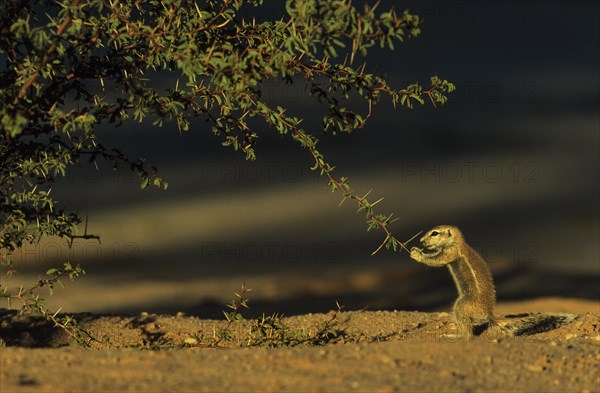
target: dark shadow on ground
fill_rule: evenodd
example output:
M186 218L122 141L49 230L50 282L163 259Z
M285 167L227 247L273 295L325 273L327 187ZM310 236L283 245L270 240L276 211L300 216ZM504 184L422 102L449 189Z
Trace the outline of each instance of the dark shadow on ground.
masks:
M398 277L390 277L389 271L382 271L378 279L381 284L367 290L340 292L333 294L300 293L290 298L253 300L250 292L249 309L243 311L244 316L255 317L276 313L288 316L326 312L336 309L337 302L347 310L364 310L449 311L457 295L453 282L446 269L436 269L412 275L401 286L401 281L396 281L396 286L389 282ZM596 300L600 299L599 277L576 274L552 273L541 273L516 265L513 269L495 274L495 279L499 301L515 301L546 297L557 297ZM171 314L182 312L202 318L223 319L223 311L228 311L226 305L210 299L194 305L183 307L178 303L179 299L168 299L163 304L147 305L146 309L158 314ZM125 308L114 311L127 314L141 312L136 308Z

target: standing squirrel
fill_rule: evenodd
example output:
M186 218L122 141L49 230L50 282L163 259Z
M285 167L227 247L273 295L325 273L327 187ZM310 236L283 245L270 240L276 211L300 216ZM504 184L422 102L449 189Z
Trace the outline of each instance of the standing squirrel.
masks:
M490 326L497 326L494 315L495 300L495 289L491 273L484 259L466 243L461 232L456 226L442 225L434 228L427 232L420 240L425 250L413 246L409 256L416 261L431 266L447 266L455 282L458 292L458 298L454 304L453 310L459 336L473 337L473 328L486 323Z

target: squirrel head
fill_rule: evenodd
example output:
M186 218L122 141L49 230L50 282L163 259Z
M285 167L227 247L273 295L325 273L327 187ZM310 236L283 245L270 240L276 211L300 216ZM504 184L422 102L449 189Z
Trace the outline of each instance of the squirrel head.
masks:
M440 250L464 243L464 240L461 232L457 227L449 225L441 225L433 228L426 233L420 240L424 247L429 250Z

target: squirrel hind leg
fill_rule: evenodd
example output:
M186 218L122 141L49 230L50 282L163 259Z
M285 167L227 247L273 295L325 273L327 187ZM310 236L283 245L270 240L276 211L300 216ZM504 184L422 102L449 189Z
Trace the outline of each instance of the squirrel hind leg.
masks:
M446 338L458 338L471 340L474 339L474 331L476 326L472 324L469 320L465 319L455 319L456 327L456 333L443 334Z
M476 325L473 321L473 314L474 308L472 303L468 299L461 295L456 301L453 308L455 323L456 321L457 332L457 336L466 338L473 339L473 329Z
M480 323L475 323L471 320L456 320L458 332L454 337L463 337L468 339L472 339L476 336L481 336L489 338L491 337L496 338L511 336L516 336L515 330L514 330L492 319L488 321Z
M456 301L453 308L454 313L454 317L457 327L459 335L471 339L476 335L478 336L490 327L496 325L493 313L476 300L464 296L460 296Z

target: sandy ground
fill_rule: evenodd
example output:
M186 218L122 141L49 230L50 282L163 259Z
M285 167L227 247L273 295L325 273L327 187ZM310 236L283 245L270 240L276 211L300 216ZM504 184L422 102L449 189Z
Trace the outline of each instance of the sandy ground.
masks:
M598 302L549 298L531 301L499 304L498 310L509 327L520 329L518 336L509 336L499 331L485 330L471 341L449 337L454 329L449 314L396 311L358 311L302 315L280 319L290 337L314 337L329 320L328 333L318 345L287 345L283 347L247 347L249 337L261 336L252 328L257 322L247 320L229 325L230 338L215 344L215 335L226 325L225 321L209 320L183 315L156 315L152 314L120 315L80 314L81 326L106 342L84 349L69 344L68 337L37 319L20 317L5 310L0 312L0 334L2 338L0 380L0 392L76 392L167 391L171 392L222 391L501 391L600 392L600 306ZM272 346L277 346L277 340L270 340Z

